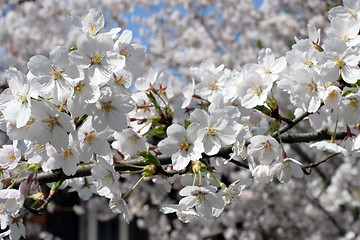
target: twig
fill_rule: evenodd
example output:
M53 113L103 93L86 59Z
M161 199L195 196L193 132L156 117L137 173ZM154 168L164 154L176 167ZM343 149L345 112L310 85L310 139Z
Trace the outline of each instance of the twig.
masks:
M313 163L309 164L309 165L301 167L304 169L313 168L314 168L325 162L331 158L339 154L340 153L334 153L330 155L324 159L320 161Z

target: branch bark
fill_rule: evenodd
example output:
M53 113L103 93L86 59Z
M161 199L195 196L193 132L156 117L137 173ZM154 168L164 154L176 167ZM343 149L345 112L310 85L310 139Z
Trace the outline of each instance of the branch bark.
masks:
M91 170L94 164L89 164L85 165L78 166L76 173L74 175L70 176L65 175L61 170L56 170L50 173L39 173L37 176L39 183L41 184L80 177L91 176ZM323 130L323 131L312 133L287 134L281 138L283 143L292 143L307 142L330 139L331 135L327 130ZM128 164L140 166L144 166L146 165L141 158L136 159L124 162L124 164L115 165L115 171L134 171L139 169L126 165ZM221 149L218 153L212 156L203 155L204 158L213 157L218 157L229 158L229 154L233 152L231 147L226 147ZM160 156L158 158L161 164L164 165L171 164L171 158L169 157ZM232 163L244 168L248 169L250 167L245 163L234 160L231 160ZM163 175L171 176L169 175L182 174L186 172L181 171L173 171L171 172L167 172ZM336 135L337 139L342 139L346 136L347 132L343 132ZM21 177L13 187L17 187L26 177L22 178Z

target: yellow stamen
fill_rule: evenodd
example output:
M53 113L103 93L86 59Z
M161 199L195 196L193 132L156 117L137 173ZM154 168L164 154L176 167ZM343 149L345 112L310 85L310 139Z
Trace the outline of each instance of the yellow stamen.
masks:
M90 53L91 57L92 64L99 64L101 62L105 55L105 50L101 51L100 48L94 52L92 52Z
M96 138L94 132L96 131L94 130L90 132L85 134L85 136L84 141L88 141L90 145L94 142L92 141L96 139L94 138Z
M336 60L336 62L339 68L341 69L345 64L344 59L341 57L337 57Z
M185 138L184 137L183 142L180 143L180 146L182 150L188 150L189 146L189 144Z
M126 57L127 59L131 57L132 55L132 54L129 48L125 48L120 51L120 55L122 55Z
M216 130L210 127L206 130L208 131L207 135L210 136L208 135L215 136L215 134Z
M102 109L102 110L108 113L112 111L114 108L115 110L115 107L111 105L111 101L110 102L104 103L103 102Z
M78 93L82 90L80 89L85 85L81 80L77 85L76 87L75 85L74 92L74 93Z

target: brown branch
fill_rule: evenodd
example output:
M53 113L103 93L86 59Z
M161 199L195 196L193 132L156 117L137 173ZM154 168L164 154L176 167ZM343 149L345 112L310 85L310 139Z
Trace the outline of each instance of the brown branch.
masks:
M298 144L295 144L291 145L291 148L298 154L302 161L309 163L307 164L311 164L313 163L311 159L308 154L304 151L303 150ZM315 168L315 170L323 180L326 184L327 185L331 184L330 183L330 180L328 176L319 168ZM302 169L305 174L307 175L311 174L306 170L308 169Z
M297 118L296 118L290 122L285 126L279 130L280 134L282 134L286 132L292 128L298 123L311 114L312 113L306 112L304 113ZM271 135L274 137L276 137L278 133L275 133Z
M301 167L304 169L313 168L314 168L327 161L331 158L341 153L334 153L330 155L324 159L320 161L313 163L310 164L306 166Z
M62 180L71 179L80 177L91 176L91 170L94 164L89 164L87 165L82 165L77 167L77 171L74 175L70 176L65 175L62 170L55 170L50 173L39 173L37 176L39 183L42 184L52 182L56 182ZM293 135L288 134L282 137L282 142L287 143L307 142L323 140L331 138L331 134L324 130L323 131L312 133L293 134ZM126 165L128 164L140 166L144 166L146 165L141 158L136 159L124 162L124 164L119 164L114 166L116 171L134 171L139 169ZM229 158L230 153L232 153L232 147L226 147L221 149L218 153L212 156L203 155L204 158L214 157L218 157ZM158 173L162 174L166 176L172 176L176 174L183 174L188 171L173 171L167 172L163 170L159 169ZM169 157L160 156L158 158L161 164L164 165L171 164L171 158ZM246 164L235 160L231 160L232 163L244 168L248 169L250 167ZM338 139L343 139L347 133L343 132L336 135ZM13 187L18 187L20 183L26 179L26 177L22 178L21 177ZM295 122L301 120L299 117Z
M290 134L286 134L282 136L281 137L282 142L287 143L294 143L309 142L313 141L330 140L332 136L332 133L325 129L323 130L318 132L310 133L300 133ZM341 132L336 134L335 139L343 139L349 134L346 132ZM277 134L276 136L275 134L274 138L278 138Z

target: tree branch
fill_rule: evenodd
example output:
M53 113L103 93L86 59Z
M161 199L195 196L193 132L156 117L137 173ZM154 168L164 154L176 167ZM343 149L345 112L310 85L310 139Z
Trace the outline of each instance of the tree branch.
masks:
M82 165L77 167L77 171L74 175L70 176L65 175L61 170L56 170L50 173L39 173L37 176L39 183L42 184L52 182L56 182L62 180L71 179L80 177L91 176L91 170L94 164L88 164L86 165ZM331 138L331 134L327 130L323 130L323 131L312 133L287 134L281 138L283 143L291 143L308 142L329 139ZM114 166L116 171L134 171L139 169L126 165L128 164L140 166L145 166L146 164L142 161L142 157L137 159L131 160L124 162L124 164L119 164ZM226 147L221 149L218 153L212 156L208 156L203 153L203 157L218 157L229 158L229 154L232 153L232 147ZM171 164L171 157L160 156L158 158L161 164L164 165ZM158 172L166 176L172 176L176 174L184 174L184 171L176 171L166 172L160 171ZM231 160L230 162L244 168L248 169L250 167L246 164L235 160ZM347 132L337 133L337 139L342 139L346 136ZM21 182L27 178L25 176L24 178L20 178L14 186L14 187L18 187ZM296 121L301 121L300 118Z

